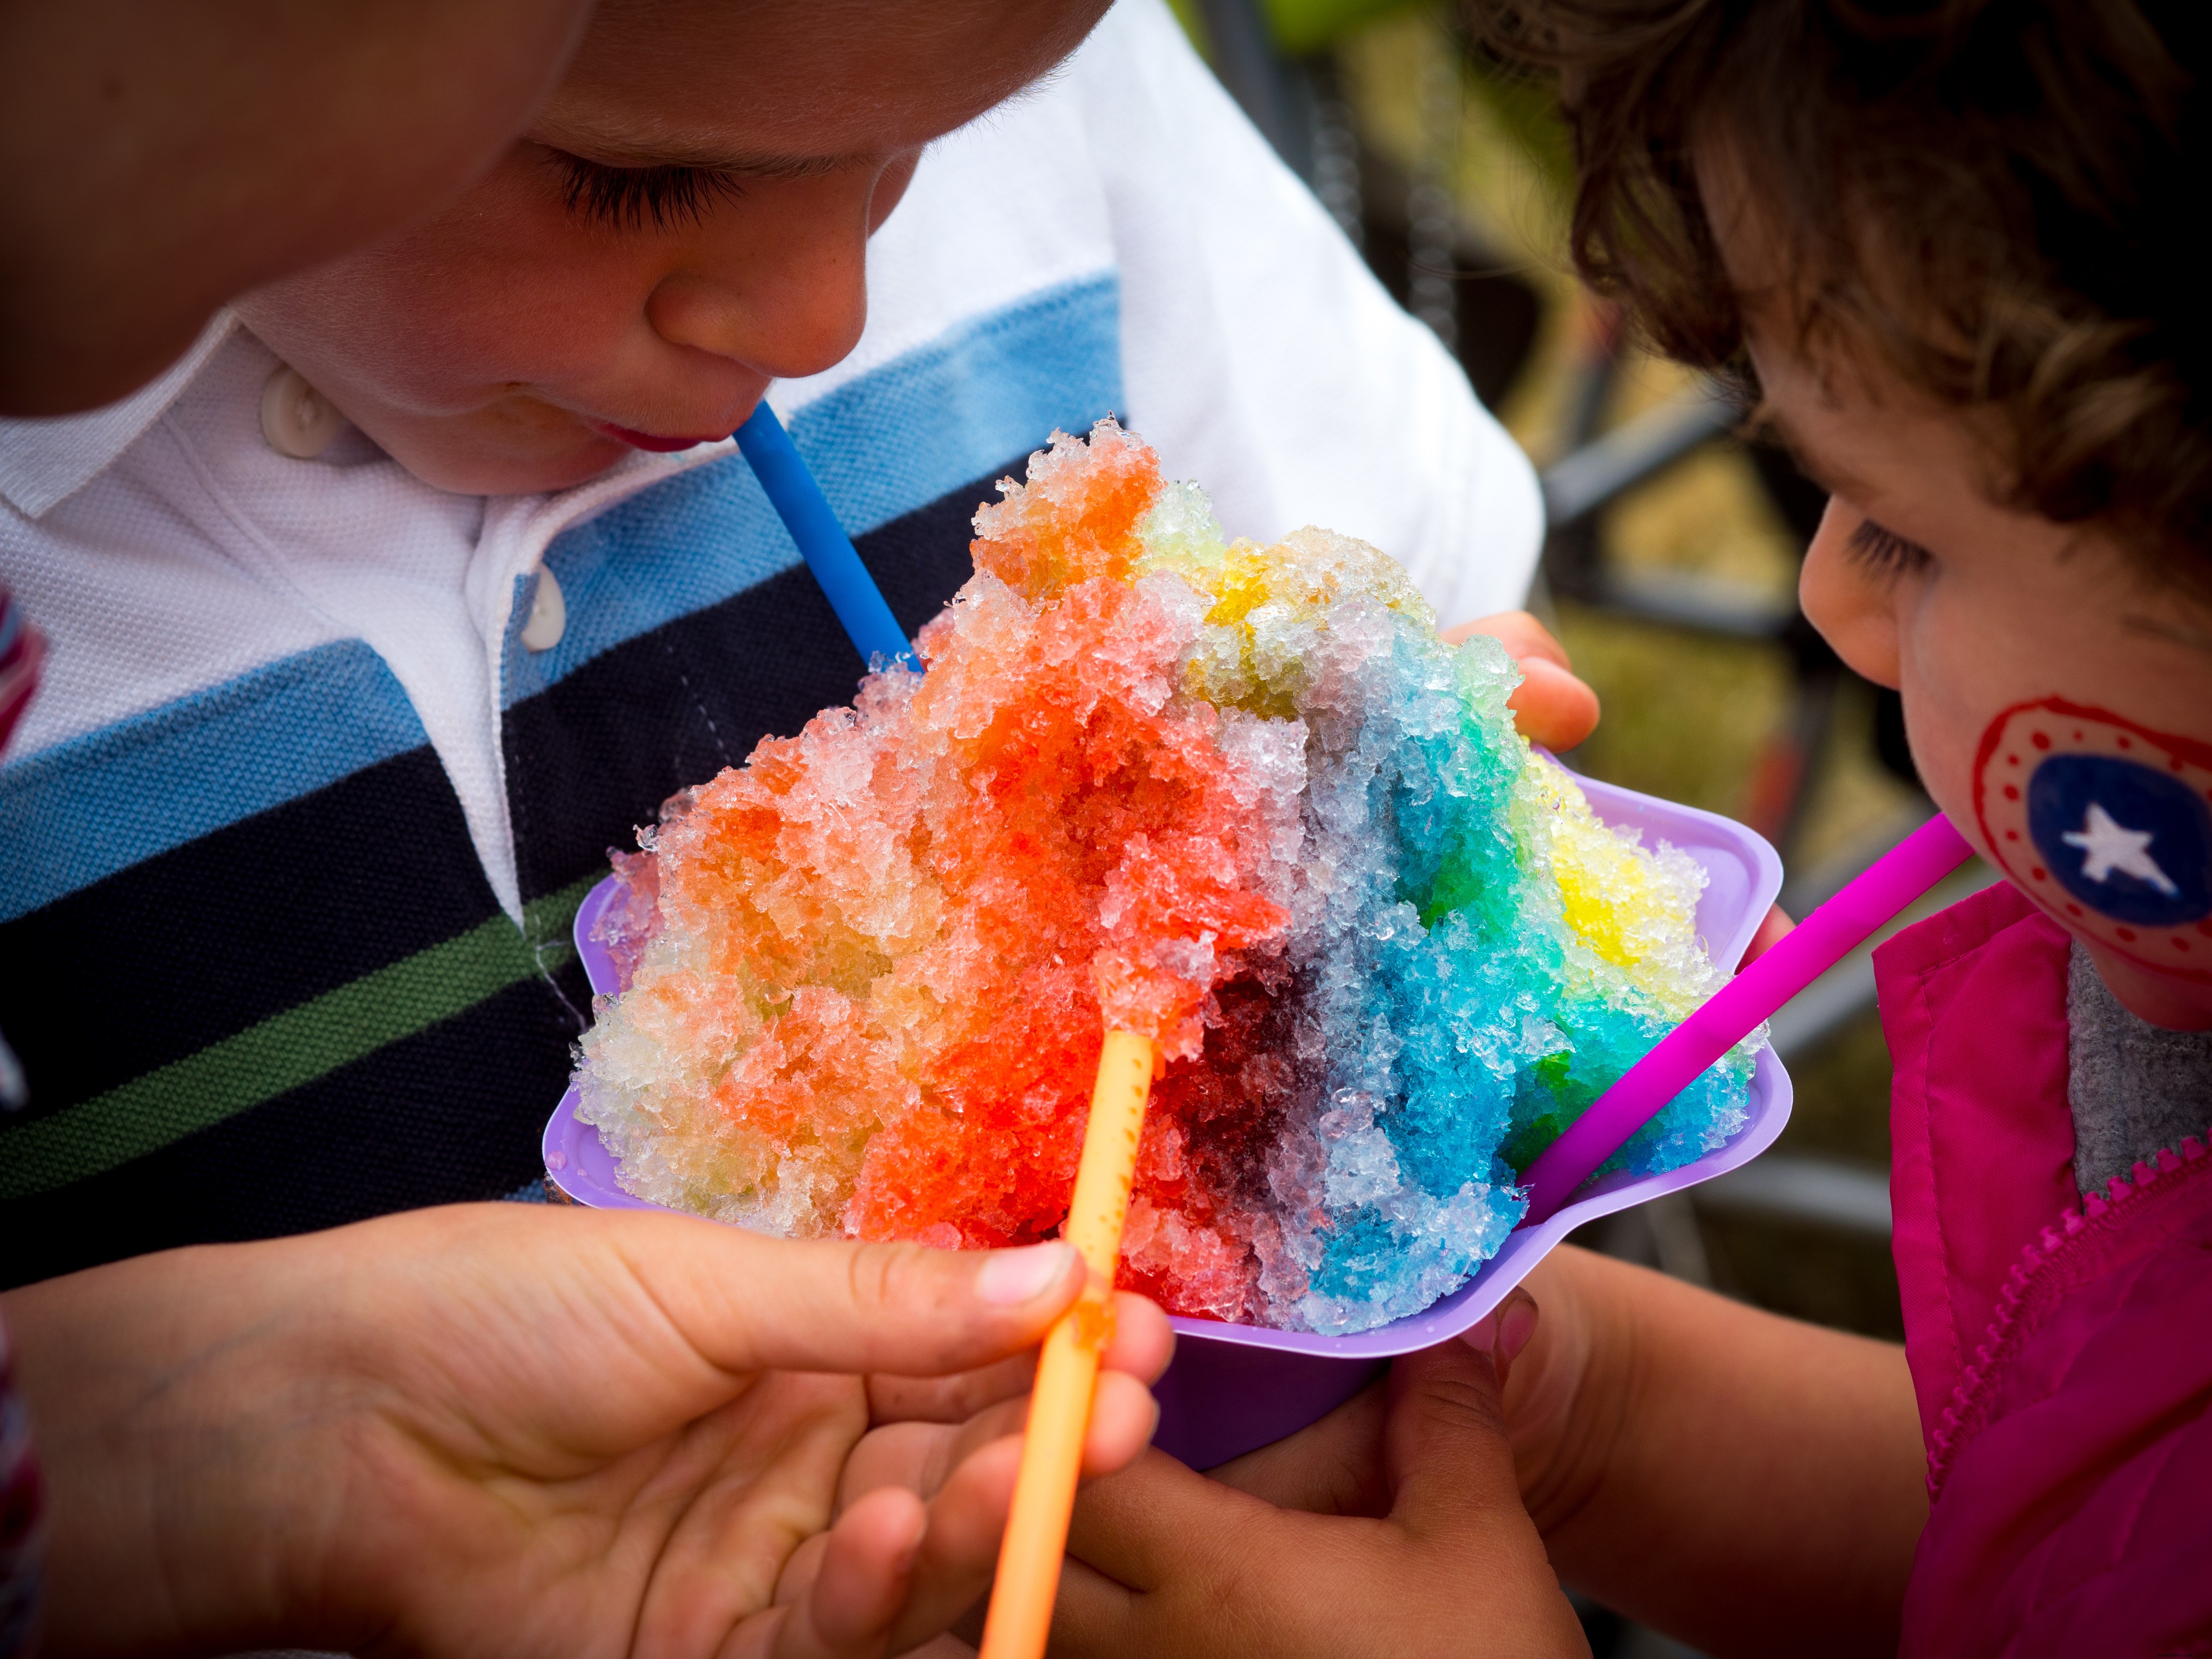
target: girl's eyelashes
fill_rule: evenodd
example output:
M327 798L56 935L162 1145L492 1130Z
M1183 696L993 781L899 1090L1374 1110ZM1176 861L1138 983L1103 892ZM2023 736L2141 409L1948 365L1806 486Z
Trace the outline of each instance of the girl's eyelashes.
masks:
M1930 562L1933 556L1925 547L1894 532L1870 518L1864 518L1852 532L1845 546L1850 556L1876 574L1893 576L1918 571Z
M562 194L566 209L581 217L619 229L640 230L649 222L655 230L696 224L712 204L743 197L740 181L728 173L678 165L615 167L556 150L550 153L562 173Z

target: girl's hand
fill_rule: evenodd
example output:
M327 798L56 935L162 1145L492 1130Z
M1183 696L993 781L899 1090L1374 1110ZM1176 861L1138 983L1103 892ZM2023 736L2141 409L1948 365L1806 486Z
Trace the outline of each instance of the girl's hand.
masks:
M1543 1534L1562 1525L1584 1505L1614 1452L1625 1417L1623 1350L1629 1344L1612 1299L1584 1294L1585 1267L1598 1260L1570 1248L1553 1251L1491 1316L1455 1340L1480 1350L1492 1348L1503 1364L1502 1421L1521 1501ZM1212 1470L1211 1478L1280 1506L1316 1513L1378 1516L1389 1512L1381 1483L1387 1455L1391 1393L1379 1382L1309 1429Z
M1443 639L1455 645L1479 633L1498 638L1521 670L1525 680L1509 700L1520 733L1530 741L1559 753L1576 747L1590 735L1600 720L1600 701L1592 688L1573 674L1567 653L1545 625L1527 611L1500 613L1443 631Z
M1917 1410L1901 1348L1779 1317L1603 1256L1562 1246L1468 1339L1395 1362L1390 1377L1306 1431L1200 1478L1157 1453L1091 1489L1079 1503L1055 1635L1072 1652L1424 1653L1495 1644L1503 1651L1565 1651L1552 1571L1618 1612L1717 1656L1894 1653L1905 1580L1927 1509ZM1502 1396L1472 1338L1509 1361Z
M1206 1478L1158 1452L1087 1491L1079 1503L1054 1627L1053 1654L1178 1656L1390 1656L1470 1650L1510 1655L1578 1655L1589 1651L1519 1496L1498 1376L1533 1326L1533 1304L1521 1296L1461 1340L1394 1362L1389 1378L1311 1429Z
M925 1639L986 1588L1011 1494L1018 1413L869 1442L871 1372L945 1376L999 1363L1033 1345L1080 1288L1080 1261L1064 1245L978 1255L898 1246L788 1243L675 1216L487 1204L413 1212L306 1237L151 1255L27 1288L5 1303L50 1492L46 1640L52 1651L169 1654L280 1646L483 1656L878 1656ZM1148 1438L1154 1410L1143 1382L1164 1365L1170 1339L1157 1308L1125 1297L1086 1450L1094 1472L1125 1463ZM1006 1370L939 1386L879 1380L877 1415L961 1415L969 1395L1005 1392Z

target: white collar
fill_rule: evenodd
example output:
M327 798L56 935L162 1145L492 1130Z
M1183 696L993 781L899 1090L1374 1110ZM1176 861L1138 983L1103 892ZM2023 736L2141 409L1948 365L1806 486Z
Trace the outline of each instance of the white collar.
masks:
M0 419L0 497L34 521L103 472L168 408L239 324L228 308L217 313L185 354L155 380L116 403L85 413L54 417Z

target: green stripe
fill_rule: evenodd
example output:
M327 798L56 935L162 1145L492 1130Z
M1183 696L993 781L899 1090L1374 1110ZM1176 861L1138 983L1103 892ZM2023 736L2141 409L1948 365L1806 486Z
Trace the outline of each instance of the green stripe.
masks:
M577 908L596 877L526 905L522 932L504 915L283 1012L176 1061L40 1120L0 1130L0 1200L31 1196L103 1173L225 1121L464 1012L514 984L563 966L574 954L569 932Z

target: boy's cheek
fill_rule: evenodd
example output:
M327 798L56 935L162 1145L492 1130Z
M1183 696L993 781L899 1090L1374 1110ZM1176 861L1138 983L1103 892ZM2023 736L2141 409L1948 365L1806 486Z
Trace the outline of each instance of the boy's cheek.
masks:
M1969 805L1973 830L2003 875L2063 925L2103 951L2159 973L2212 986L2212 744L2185 735L2154 730L2112 710L2053 696L2014 704L1987 722L1974 758Z

